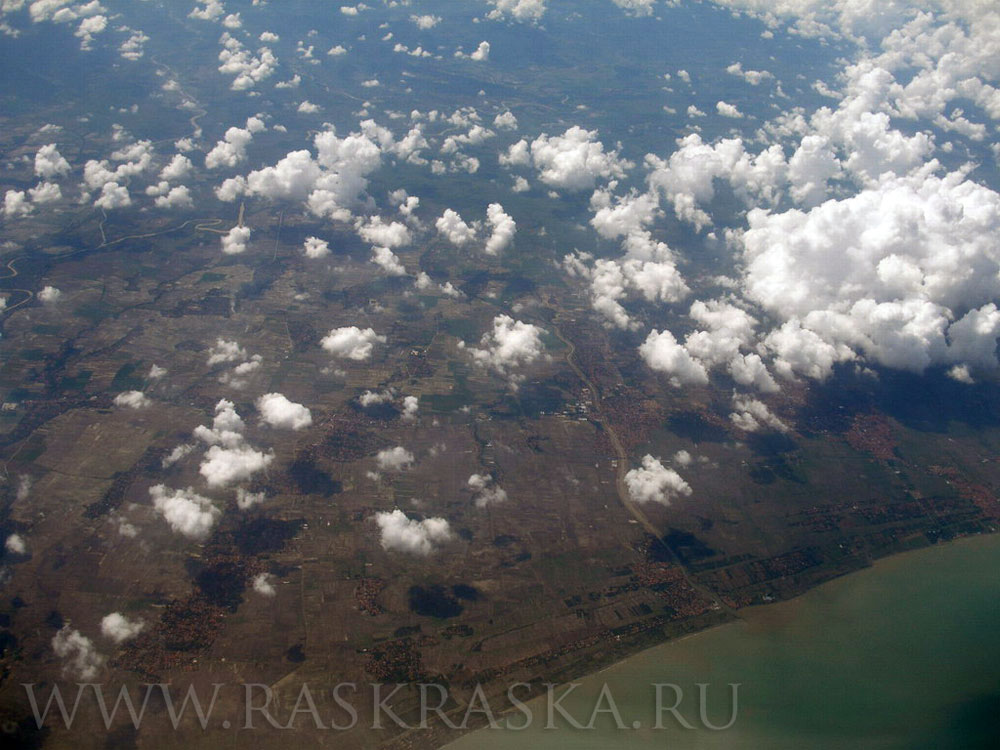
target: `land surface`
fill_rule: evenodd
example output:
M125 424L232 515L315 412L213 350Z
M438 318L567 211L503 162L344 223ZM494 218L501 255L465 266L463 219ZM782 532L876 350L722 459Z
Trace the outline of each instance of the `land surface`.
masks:
M733 432L711 390L676 392L643 373L563 287L532 281L533 319L551 332L551 354L516 391L465 361L457 345L517 299L512 273L483 265L453 277L470 298L460 306L444 296L399 297L393 307L367 308L372 282L342 274L334 291L308 271L295 246L278 244L277 261L256 265L209 254L208 217L140 233L137 227L113 227L124 239L94 243L93 249L23 255L11 263L20 275L94 279L56 323L43 307L22 307L5 319L3 454L7 474L34 476L30 500L17 501L15 481L5 485L4 533L32 528L32 549L7 588L3 688L8 718L24 724L22 682L58 682L61 668L45 648L69 611L77 628L94 629L109 597L150 621L148 630L113 654L107 683L265 683L276 692L276 716L290 711L303 684L437 682L450 687L456 717L478 683L499 703L509 684L556 682L587 673L657 642L739 616L742 607L790 597L889 553L997 528L998 445L992 428L972 429L963 413L942 422L941 396L928 389L894 403L864 380L819 394L789 393L786 412L796 414L796 433L755 439ZM159 481L181 486L198 482L192 464L162 469L161 459L229 393L203 358L219 331L236 330L263 360L262 383L312 405L314 426L274 444L276 461L250 488L267 494L265 505L241 513L232 499L211 538L194 547L151 517L147 489ZM623 486L623 474L644 452L663 454L689 450L698 502L638 507ZM459 537L427 559L382 550L371 516L396 506L449 518ZM317 327L355 319L358 305L375 328L390 331L393 344L343 378L327 375ZM451 735L431 730L355 730L347 742L430 748ZM374 385L419 395L420 420L406 423L395 408L360 408L358 394ZM477 509L464 483L471 470L494 475L510 495L506 505ZM405 443L419 458L409 472L368 478L378 449ZM141 411L112 408L113 394L140 384L156 401ZM268 208L249 208L246 221L264 236L277 234L279 217ZM391 703L406 723L419 724L415 687ZM277 576L276 599L254 596L249 584L260 571ZM153 362L170 362L173 377L161 384L142 380ZM220 736L194 727L183 738L193 746L219 746ZM123 517L143 526L141 539L121 538L117 525ZM437 249L429 246L406 260L432 269ZM79 744L78 733L51 729L48 742ZM282 736L262 731L240 742L264 747ZM96 234L95 218L82 221L77 247ZM309 230L286 217L280 232L287 239ZM157 747L156 730L143 729L142 744ZM240 716L239 695L219 708ZM265 430L250 424L252 440Z
M441 142L460 129L444 117L473 103L489 114L515 110L525 138L585 125L640 165L646 153L670 153L679 137L697 132L707 141L732 134L733 120L683 114L689 103L712 112L721 93L745 110L751 130L773 115L770 101L722 71L736 59L768 67L796 94L796 107L817 108L828 96L791 80L833 80L851 47L788 34L766 43L763 24L702 3L671 8L671 45L658 27L627 26L612 3L588 3L582 26L575 7L550 13L548 27L491 25L494 65L461 67L454 45L473 50L485 34L468 22L437 59L412 58L374 48L382 17L342 18L311 32L320 3L291 3L259 22L281 33L282 79L301 74L301 89L276 89L277 74L252 97L219 73L219 28L191 20L187 6L130 3L154 38L140 65L120 60L114 48L80 52L71 28L50 37L33 26L0 49L9 74L0 109L5 188L27 190L37 182L32 159L52 140L75 169L59 202L4 222L0 247L0 539L27 539L24 552L4 551L0 576L0 723L24 747L436 748L457 736L437 721L420 724L420 682L448 687L446 711L457 723L480 685L498 713L511 683L528 683L524 696L596 670L650 646L741 617L741 610L794 596L881 557L1000 528L1000 395L993 377L971 384L947 377L943 365L915 375L871 362L839 364L828 378L783 380L767 404L788 431L741 429L731 418L736 382L716 367L706 384L675 386L637 351L652 330L693 331L689 302L622 300L639 327L616 328L595 307L590 288L559 265L570 251L620 258L622 245L589 227L592 186L583 191L549 191L531 171L532 187L516 193L498 158L522 133L502 133L479 149L480 171L435 173L386 153L352 206L357 218L390 215L388 194L402 187L422 200L414 242L394 249L406 275L380 270L352 222L317 217L298 199L217 199L223 173L200 168L227 128L266 113L242 174L311 146L325 128L344 138L366 117L393 125L417 104L443 114L421 122L440 157ZM89 636L104 658L95 679L113 690L166 682L210 697L213 683L225 686L207 731L188 713L176 731L161 701L137 730L120 716L108 732L95 705L84 704L72 729L33 720L23 683L72 688L80 678L53 651L53 638L67 626ZM81 166L122 146L115 138L148 139L161 169L178 139L193 138L192 206L159 211L134 178L132 207L103 211L81 195ZM729 186L716 185L717 234L691 228L663 206L649 236L669 245L698 300L730 295L737 262L721 238L747 211ZM274 456L240 488L265 499L239 508L235 487L206 488L199 461L205 449L191 434L212 421L217 403L229 399L246 423L244 440ZM500 314L540 328L544 353L517 371L518 380L477 365L472 352ZM486 204L502 200L518 234L509 248L496 255L455 245L430 229L446 209L483 217ZM196 489L220 509L208 537L181 536L155 511L149 488ZM375 518L399 508L414 520L447 519L453 538L434 546L432 555L386 548ZM624 480L646 455L678 468L692 494L640 504ZM272 715L296 731L236 731L244 719L243 683L267 685L273 693ZM320 342L333 329L355 325L386 337L363 360L335 360ZM357 725L349 731L316 731L310 713L293 713L307 684L322 717L348 721L333 688L357 684ZM256 399L266 392L307 405L313 422L302 430L277 430L262 421ZM372 729L371 685L404 683L391 707L408 726ZM233 375L233 362L208 364L217 341L236 341L258 365L244 379ZM136 637L119 644L100 638L102 617L117 611L145 626ZM296 40L354 43L352 54L312 64ZM986 143L934 154L948 170L977 155L995 180ZM468 478L481 474L507 493L505 502L478 506ZM415 461L402 472L378 469L378 452L404 445ZM244 254L223 255L219 239L236 226L251 230ZM682 67L718 88L694 95L666 72ZM330 256L308 259L306 237L329 241ZM407 8L394 8L387 18L416 34ZM132 409L114 400L141 390L150 403ZM365 392L393 393L384 404L361 405ZM325 109L303 115L298 103L308 96ZM268 573L274 595L262 594L253 583ZM63 291L55 303L38 298L47 285ZM645 176L629 176L619 191L643 187ZM166 460L178 446L198 445L178 461Z

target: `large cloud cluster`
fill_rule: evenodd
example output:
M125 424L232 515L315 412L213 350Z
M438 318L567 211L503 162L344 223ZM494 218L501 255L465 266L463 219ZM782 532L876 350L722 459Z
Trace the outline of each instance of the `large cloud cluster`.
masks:
M574 125L559 136L549 136L544 133L530 143L526 140L522 140L510 147L506 153L501 155L501 163L508 166L534 166L538 171L541 181L552 187L575 191L593 188L598 179L623 178L632 164L620 157L617 150L605 151L603 144L597 140L597 131L590 131Z
M390 512L380 512L373 516L381 532L380 542L384 549L426 556L433 552L436 545L450 541L454 536L449 523L445 518L431 517L419 521L408 518L404 512L397 509Z
M314 216L342 221L351 220L354 209L372 204L363 197L368 184L367 177L381 165L383 152L412 156L421 145L405 141L394 142L391 132L376 127L373 123L362 123L365 132L352 133L340 139L332 128L317 134L313 139L316 155L306 149L289 152L275 164L227 181L217 191L220 196L232 200L242 193L274 200L303 201ZM358 227L375 233L380 228L363 222ZM392 225L388 225L381 230L393 230ZM379 245L393 246L380 240Z
M85 0L81 2L73 2L69 0L34 0L28 4L29 17L33 23L50 22L62 24L78 23L73 35L81 40L80 48L85 51L91 49L94 36L103 32L107 29L109 21L106 15L107 9L97 0ZM0 15L20 10L27 4L25 0L6 0L0 4Z
M132 202L127 185L128 181L142 174L153 164L153 149L150 141L139 141L118 149L111 154L111 160L88 160L84 166L84 188L88 191L101 191L94 205L105 210L128 207ZM124 137L120 131L115 133L116 138ZM111 161L119 162L113 169ZM84 194L89 198L89 192Z
M249 50L236 38L227 32L223 33L221 40L223 47L219 54L220 65L218 69L221 74L234 76L230 88L235 91L242 91L252 89L260 82L271 76L276 68L278 60L271 50L265 46L260 47L255 54Z
M209 446L202 461L199 471L210 487L222 487L248 479L254 474L267 468L273 460L273 454L259 451L247 444L244 435L245 424L230 400L222 399L216 405L212 427L201 425L194 430L194 436Z
M706 302L696 301L690 307L689 316L699 326L687 336L683 342L679 342L669 330L651 331L639 349L639 353L651 368L667 375L671 384L677 387L688 385L704 385L708 383L708 372L715 367L724 366L736 383L765 392L773 392L780 389L757 350L757 320L741 307L726 299L714 299Z
M936 128L981 143L988 128L974 118L1000 119L1000 13L994 8L951 2L919 13L910 3L892 3L870 18L855 2L719 0L725 4L752 10L774 26L779 16L795 20L797 33L865 37L869 44L841 74L836 92L817 82L816 90L839 101L810 113L800 108L780 115L757 132L765 147L751 152L740 136L706 142L696 133L682 138L668 157L646 155L648 193L612 198L611 189L594 193L592 223L603 237L649 228L662 198L677 217L700 230L715 223L711 215L719 183L726 183L747 208L744 226L727 231L728 244L738 252L731 298L694 304L689 314L699 328L680 342L671 331L652 330L639 350L650 366L667 374L674 385L705 384L712 368L725 368L737 384L771 393L780 387L773 376L827 378L838 363L858 362L919 372L938 365L966 383L978 372L996 372L1000 317L995 301L1000 297L1000 195L972 178L971 166L947 171L934 158ZM595 307L623 328L632 323L619 302L628 286L626 273L603 262L589 267L582 256L567 257L568 271L591 276ZM727 71L757 85L770 75L731 64ZM977 103L971 120L948 106L956 98Z
M492 203L487 206L486 222L490 229L490 234L485 243L484 250L488 255L497 255L509 247L517 231L517 224L500 203ZM435 227L439 233L455 246L464 246L476 239L477 234L483 227L483 223L477 220L470 224L465 222L459 213L449 208L435 221Z
M591 264L592 256L581 252L567 254L563 260L563 268L571 275L589 280L593 307L606 318L609 324L623 329L636 328L639 324L632 319L621 302L630 296L639 297L646 301L671 304L679 302L687 296L690 290L676 265L676 257L666 244L654 240L649 232L638 230L628 234L622 244L625 255L616 259L598 259ZM607 230L606 236L616 236L617 228Z
M777 198L776 186L783 184L787 177L787 165L781 146L773 146L756 155L747 152L741 138L724 139L713 145L705 143L697 132L680 139L677 150L666 160L649 154L645 161L650 170L648 180L651 191L664 196L680 219L690 222L698 229L711 224L712 220L702 206L711 202L715 195L715 180L726 179L738 195L746 200L764 200L772 202Z
M1000 195L955 173L941 177L923 174L884 179L879 185L840 201L829 201L807 212L796 210L779 213L751 210L742 243L747 296L783 322L781 330L764 341L776 357L780 373L828 374L833 361L848 359L858 352L883 365L918 372L933 364L957 363L991 369L997 368L996 339L1000 331L1000 316L994 302L1000 295ZM834 350L802 354L815 335Z

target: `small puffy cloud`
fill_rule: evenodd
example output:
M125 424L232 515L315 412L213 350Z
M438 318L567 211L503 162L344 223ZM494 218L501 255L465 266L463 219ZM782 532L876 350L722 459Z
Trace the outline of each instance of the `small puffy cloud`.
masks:
M120 393L115 397L114 402L115 406L125 407L135 409L141 409L149 406L153 402L141 391L133 390Z
M220 238L222 251L225 255L231 255L240 254L246 251L251 232L249 227L234 226L228 233Z
M375 343L386 343L387 339L384 335L377 334L372 328L360 329L357 325L332 329L321 341L322 348L337 357L360 361L370 359Z
M161 463L162 468L166 469L178 462L194 451L196 446L189 444L177 445L169 454L163 458Z
M764 403L750 397L741 397L734 394L733 403L734 412L730 414L730 418L736 427L747 432L755 432L768 428L781 432L786 432L790 429L785 423L772 413Z
M489 58L491 47L490 43L486 41L482 41L477 47L478 48L469 55L469 60L486 62Z
M186 156L182 154L176 154L172 159L160 172L160 179L168 181L174 181L183 179L192 171L193 165L190 159Z
M233 402L227 399L222 399L215 405L215 414L211 428L202 425L197 427L193 432L193 436L210 445L238 446L243 443L245 423L236 411Z
M467 482L468 487L475 493L474 500L476 507L480 508L484 508L490 505L503 502L507 500L507 494L505 490L495 484L492 477L478 474L472 474L469 478Z
M319 105L317 105L307 100L304 100L298 105L297 110L298 113L307 114L314 114L320 111Z
M127 187L113 182L108 182L103 185L101 191L101 195L93 202L96 207L108 210L127 207L131 205L132 201Z
M947 371L947 376L957 382L971 385L975 383L968 366L969 365L955 365Z
M623 9L629 15L636 17L647 17L652 15L655 0L613 0L614 4Z
M730 118L742 118L744 115L736 106L720 100L716 105L716 109L719 115Z
M404 396L403 403L402 420L410 422L416 421L419 408L419 401L417 397L412 395L410 396Z
M168 370L165 368L155 364L153 364L147 374L147 378L151 380L157 380L163 377L167 374Z
M371 258L371 262L383 269L388 274L392 276L401 276L406 275L406 271L399 259L388 247L373 247Z
M52 647L57 657L64 660L63 672L64 676L71 676L84 682L91 682L95 680L104 664L106 658L99 653L91 640L66 624L56 634L52 640Z
M241 176L225 179L222 184L216 187L214 191L216 196L220 201L227 202L234 202L237 198L246 193L247 189L246 179Z
M451 243L460 246L467 243L475 238L475 229L464 222L461 216L455 211L449 208L443 212L442 216L437 219L435 223L438 232L448 239Z
M757 86L765 80L774 78L773 74L767 71L747 70L743 70L741 62L735 62L726 68L727 73L743 78L749 85Z
M27 548L26 542L23 536L17 533L12 533L6 538L4 547L6 551L13 554L22 555L26 554Z
M82 19L74 34L77 37L81 39L81 50L91 50L94 35L102 33L107 28L108 20L106 16L102 15L97 15Z
M397 446L392 448L380 450L377 454L375 459L380 470L402 471L412 465L415 460L414 454L401 446Z
M339 44L332 47L327 53L330 56L337 57L342 56L347 54L347 49L342 45Z
M519 22L536 23L543 17L547 9L545 0L489 0L495 7L487 15L489 19L498 20L509 18Z
M362 239L374 245L386 247L392 249L409 245L413 239L407 226L399 222L387 222L377 216L371 218L366 222L359 220L356 226L357 232Z
M625 483L631 499L635 502L641 503L654 502L664 505L669 505L672 499L679 496L689 496L693 493L691 487L675 470L665 467L659 459L647 454L642 460L641 467L630 470L625 477Z
M397 509L391 512L378 512L374 518L381 532L381 544L384 549L422 555L427 555L434 551L435 545L450 541L454 536L446 519L435 517L428 518L418 521L408 518L403 511Z
M516 320L506 315L498 315L493 320L492 330L483 335L480 344L482 348L471 348L470 352L478 365L492 369L504 376L508 376L513 386L519 378L511 371L538 360L545 351L540 335L544 332L540 327Z
M608 239L614 239L642 233L661 213L658 204L658 198L655 194L631 192L625 196L615 197L610 190L597 190L591 195L590 206L594 214L590 223L601 236Z
M309 427L312 423L312 418L310 410L301 404L293 402L280 393L267 393L257 399L256 406L262 418L268 425L282 429L299 430Z
M249 479L254 474L267 468L273 460L273 454L266 454L247 445L240 445L233 447L225 447L213 444L208 450L198 470L210 487L221 487Z
M33 211L33 207L30 202L27 195L24 191L13 190L9 190L5 192L3 211L5 218L9 218L28 215Z
M380 392L374 392L370 390L366 390L358 399L359 404L363 407L368 407L390 402L394 399L394 392L388 389Z
M236 341L228 341L219 337L215 343L209 350L209 355L207 361L207 365L211 367L218 364L232 362L246 359L247 354L245 349Z
M237 507L241 510L247 510L257 505L261 504L266 500L266 496L264 492L251 492L243 487L237 489L236 497Z
M191 488L177 490L169 489L163 483L149 488L149 493L153 500L154 508L164 519L173 531L194 540L204 540L210 533L221 513L213 504L211 500L198 494Z
M252 585L253 590L263 596L270 598L276 596L276 590L272 582L273 576L267 572L263 572L254 577Z
M495 128L515 130L518 128L518 123L517 119L513 113L509 111L498 114L494 119L493 123Z
M37 176L45 180L50 180L54 178L67 175L71 168L69 163L58 151L56 144L48 144L40 148L36 153L34 163L34 171Z
M669 330L660 331L652 330L639 348L640 355L650 368L667 375L671 384L676 387L684 385L704 385L708 383L708 375L704 365L694 359L683 345L679 344Z
M51 182L41 182L35 187L27 190L32 202L37 205L56 202L62 199L62 191L58 184Z
M188 14L190 18L201 20L212 21L216 20L225 14L224 6L220 0L197 0L202 7L197 6Z
M417 276L414 283L417 290L426 291L436 289L443 294L449 297L458 298L462 297L463 293L453 286L451 282L446 282L443 284L436 284L426 272L420 271Z
M234 126L229 128L226 132L223 139L219 141L205 157L205 165L206 169L233 168L246 159L246 150L253 138L253 134L248 128L239 128Z
M171 188L167 194L157 197L154 202L156 207L169 209L178 208L192 208L194 204L189 189L185 186L181 185Z
M596 140L597 131L590 131L574 125L559 136L541 135L528 145L526 140L514 145L501 158L501 163L514 166L531 162L538 171L541 181L552 187L574 191L593 188L597 179L623 178L632 164L620 158L617 151L605 151L603 144Z
M505 213L502 205L498 203L491 203L487 209L487 220L492 228L492 233L485 246L485 253L495 255L508 248L512 241L517 229L516 223L511 216Z
M37 293L37 297L43 304L49 304L57 302L62 296L62 291L57 288L47 284L41 291Z
M429 14L424 14L422 15L411 15L410 19L419 29L424 30L431 29L442 21L442 17Z
M324 257L330 254L330 251L328 242L316 237L307 237L304 242L303 249L307 258L316 259Z
M112 640L118 644L135 637L145 628L145 623L138 620L132 621L120 613L116 612L112 612L101 619L101 632L103 636Z

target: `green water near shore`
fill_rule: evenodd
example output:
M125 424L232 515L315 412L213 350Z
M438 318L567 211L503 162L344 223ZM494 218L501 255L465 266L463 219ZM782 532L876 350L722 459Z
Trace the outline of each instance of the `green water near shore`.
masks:
M591 730L575 729L555 713L555 729L546 729L546 700L529 702L534 719L525 731L481 730L448 745L449 750L554 750L663 749L812 750L842 749L971 750L1000 746L1000 535L966 539L889 558L872 567L821 586L794 600L744 611L740 621L645 651L587 679L561 703L578 722L586 725L605 682L627 729L618 729L611 714L600 715ZM697 729L683 730L670 714L664 714L663 729L652 729L656 716L655 683L673 683L685 691L680 711ZM708 683L707 717L714 725L726 724L733 706L728 683L739 683L737 720L728 731L710 731L700 726L697 683ZM664 689L663 702L673 704L673 689ZM516 713L509 720L517 727L525 718Z

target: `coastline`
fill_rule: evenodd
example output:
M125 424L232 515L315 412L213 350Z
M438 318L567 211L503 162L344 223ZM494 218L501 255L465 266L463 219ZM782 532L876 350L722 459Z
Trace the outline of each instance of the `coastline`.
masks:
M973 549L1000 544L1000 534L995 531L960 536L943 542L930 542L873 558L868 565L854 570L840 573L798 592L793 596L767 603L756 604L739 609L734 616L687 632L652 643L623 648L627 653L608 661L596 670L585 672L570 672L556 680L560 687L579 681L591 681L600 676L612 676L634 660L648 660L655 653L675 648L731 627L770 628L795 616L795 610L799 604L840 584L863 581L865 576L890 571L898 566L911 564L916 558L943 550L953 550L964 547ZM408 732L386 743L385 747L448 748L455 750L466 750L466 743L473 734L483 738L492 734L484 723L466 730L444 730L438 726L423 730L423 738ZM524 702L537 710L539 706L544 706L545 694L533 695ZM497 721L501 723L513 710L497 712ZM510 735L508 730L494 733Z

